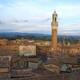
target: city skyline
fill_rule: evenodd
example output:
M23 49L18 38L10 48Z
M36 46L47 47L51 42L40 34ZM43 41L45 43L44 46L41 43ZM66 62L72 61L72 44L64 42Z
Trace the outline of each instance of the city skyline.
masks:
M80 33L80 10L79 12L80 8L80 2L79 0L75 1L76 0L69 0L71 1L67 0L68 1L61 0L63 1L55 0L33 0L35 1L29 0L1 0L0 3L0 32L10 32L8 31L17 32L38 33L50 34L51 32L51 17L55 9L58 15L58 23L59 21L58 28L58 34L73 35L79 35Z

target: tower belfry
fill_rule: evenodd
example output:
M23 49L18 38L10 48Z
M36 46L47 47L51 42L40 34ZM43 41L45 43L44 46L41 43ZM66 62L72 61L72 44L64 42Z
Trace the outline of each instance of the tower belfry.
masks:
M57 14L55 10L53 14L52 13L52 18L51 27L52 31L51 42L51 48L52 50L56 50L57 48L57 33L58 27Z

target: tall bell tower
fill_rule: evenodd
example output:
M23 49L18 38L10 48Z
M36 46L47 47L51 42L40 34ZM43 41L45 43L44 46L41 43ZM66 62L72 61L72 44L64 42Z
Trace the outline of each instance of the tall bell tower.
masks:
M57 14L55 10L53 14L52 13L52 18L51 27L52 31L51 42L51 48L52 50L56 50L57 48L57 33L58 27Z

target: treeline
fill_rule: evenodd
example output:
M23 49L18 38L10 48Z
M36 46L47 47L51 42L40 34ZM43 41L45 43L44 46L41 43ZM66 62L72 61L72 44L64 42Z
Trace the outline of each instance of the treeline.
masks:
M4 38L9 40L22 39L22 38L25 39L37 40L41 40L45 41L48 40L46 41L51 41L51 35L46 34L42 34L32 33L20 33L16 32L14 33L10 32L12 33L8 32L10 33L0 33L0 38L3 39L4 39ZM80 36L67 36L59 35L58 38L58 42L60 43L64 43L65 41L65 44L71 43L72 44L74 43L78 43L80 39Z
M58 36L58 42L61 43L70 44L68 43L72 44L76 44L80 42L80 37L78 36Z

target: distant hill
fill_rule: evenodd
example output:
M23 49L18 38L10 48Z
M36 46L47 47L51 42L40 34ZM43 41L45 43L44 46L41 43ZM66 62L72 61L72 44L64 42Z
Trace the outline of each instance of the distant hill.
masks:
M4 32L0 33L0 38L13 39L19 39L23 38L27 39L31 39L38 40L36 39L43 40L41 39L45 40L49 40L50 39L50 35L45 34L33 33L26 33L14 32Z
M10 39L8 40L13 39L19 39L23 38L26 39L39 40L49 40L50 42L51 38L51 35L47 34L43 34L35 33L27 33L13 32L1 32L0 35L1 40L3 38ZM66 36L60 35L58 37L58 41L62 43L64 39L65 42L69 42L68 41L72 43L77 42L80 40L80 36L72 36L74 35L70 36Z

